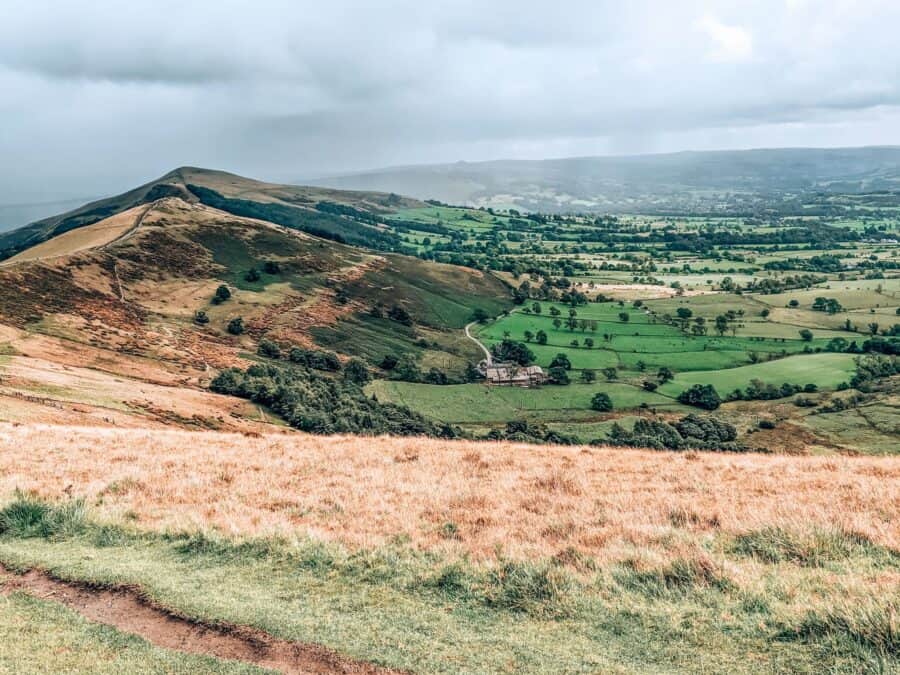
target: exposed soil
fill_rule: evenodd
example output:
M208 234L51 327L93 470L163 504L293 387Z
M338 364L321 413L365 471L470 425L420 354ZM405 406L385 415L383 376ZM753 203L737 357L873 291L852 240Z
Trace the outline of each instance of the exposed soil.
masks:
M0 593L23 591L40 598L58 602L76 611L89 620L109 625L121 631L138 635L157 646L178 651L240 661L289 674L376 673L398 672L343 657L323 647L280 640L254 629L225 625L205 625L177 615L147 600L134 588L95 588L87 585L61 581L34 569L22 575L16 575L0 565L0 572L10 575L0 587Z

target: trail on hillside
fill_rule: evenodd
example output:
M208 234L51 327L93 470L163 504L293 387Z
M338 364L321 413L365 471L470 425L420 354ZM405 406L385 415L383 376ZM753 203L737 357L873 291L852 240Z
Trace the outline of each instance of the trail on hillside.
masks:
M478 345L484 353L486 358L486 362L489 367L492 363L492 357L491 353L483 343L471 334L470 330L472 326L478 322L471 322L465 326L465 333L467 337Z
M98 588L83 584L61 581L35 569L19 576L0 564L0 573L9 577L0 580L0 595L18 591L65 605L91 621L109 625L121 631L137 635L157 646L186 653L204 655L226 660L235 660L293 675L358 674L385 674L398 672L343 657L324 647L280 640L260 631L246 627L223 625L208 625L185 618L154 604L133 588Z

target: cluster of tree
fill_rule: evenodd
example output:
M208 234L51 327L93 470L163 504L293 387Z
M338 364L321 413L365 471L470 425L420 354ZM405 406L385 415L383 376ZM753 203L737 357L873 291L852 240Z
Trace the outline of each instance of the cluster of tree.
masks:
M499 343L495 344L491 347L491 351L493 358L505 362L511 362L521 366L526 366L532 364L535 359L535 355L525 343L518 342L505 338Z
M361 226L357 221L344 215L275 203L265 203L248 200L227 198L213 190L201 186L187 185L187 189L197 197L203 204L231 213L236 216L261 219L316 236L339 242L380 250L399 251L407 250L399 236L395 233L376 227Z
M468 363L465 373L465 378L461 379L452 377L437 367L433 367L424 372L420 368L413 354L408 353L398 357L391 354L385 356L378 366L388 372L391 379L409 382L418 382L439 385L457 384L476 381L482 377L473 364Z
M734 426L712 417L690 414L673 423L653 419L641 418L635 422L633 429L629 431L616 422L606 438L592 441L596 444L608 444L620 446L650 448L664 450L692 450L745 451L745 447L737 441L737 432Z
M812 310L826 312L829 314L835 314L844 311L844 309L840 302L835 298L816 297L811 307Z
M754 278L745 286L745 291L757 292L763 294L780 294L787 290L798 289L809 289L816 285L827 281L827 277L818 276L810 274L800 274L796 275L791 275L778 278L774 277Z
M831 339L826 345L825 349L830 352L861 353L879 353L889 355L900 355L900 338L895 337L894 329L897 325L888 332L888 337L874 335L870 338L864 341L860 347L856 341L849 341L842 337L836 337Z
M727 396L727 401L742 400L773 400L788 397L801 392L808 393L815 393L818 389L816 385L812 383L805 384L803 386L791 383L784 383L780 386L769 383L765 383L757 379L752 379L747 387L742 390L737 388Z
M839 272L845 269L845 265L837 256L830 254L825 254L804 258L796 258L788 260L769 261L763 265L764 269L769 270L789 270L800 269L823 273L828 273Z
M880 380L900 374L900 359L897 355L877 354L868 354L855 359L856 371L850 382L850 386L863 392L872 391Z
M720 407L722 400L720 396L713 385L709 384L695 384L678 395L677 400L683 404L711 411Z
M548 429L546 425L529 423L525 419L507 422L505 429L492 429L484 438L488 440L505 440L514 442L558 444L563 445L576 445L580 443L580 439L576 436L568 435Z
M319 434L350 433L368 435L421 435L448 438L459 437L460 431L450 426L434 422L402 406L380 403L376 399L367 397L356 382L319 373L301 366L260 365L256 364L243 371L234 367L223 371L211 383L211 389L218 393L244 398L267 407L293 427L307 432Z

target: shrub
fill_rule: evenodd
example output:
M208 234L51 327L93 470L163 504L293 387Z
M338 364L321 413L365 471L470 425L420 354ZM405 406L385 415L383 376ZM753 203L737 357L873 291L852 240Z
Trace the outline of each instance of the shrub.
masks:
M270 275L275 275L280 274L281 269L279 263L275 261L270 260L265 262L263 268L266 273Z
M344 368L344 377L345 379L358 385L362 385L366 383L371 379L367 365L361 360L357 358L353 358L348 362Z
M266 338L264 338L258 343L257 353L258 355L273 359L281 359L281 350L278 344L273 341Z
M319 350L309 350L294 346L290 351L288 358L292 362L312 369L333 372L338 372L341 368L341 364L336 354L327 351Z
M194 317L194 322L199 325L203 325L208 324L210 320L207 314L204 310L196 310Z
M228 322L227 329L228 333L235 335L240 335L244 332L245 328L244 323L242 317L235 317Z
M260 274L256 268L252 267L245 273L244 277L245 281L250 282L255 282L259 281L261 277Z
M604 392L598 392L591 398L591 408L596 411L601 412L609 412L613 410L613 404L608 394Z
M213 298L213 304L220 304L230 299L232 295L230 290L227 285L222 284L218 287Z
M390 319L398 322L404 325L413 326L413 319L404 307L395 304L388 310L387 315Z

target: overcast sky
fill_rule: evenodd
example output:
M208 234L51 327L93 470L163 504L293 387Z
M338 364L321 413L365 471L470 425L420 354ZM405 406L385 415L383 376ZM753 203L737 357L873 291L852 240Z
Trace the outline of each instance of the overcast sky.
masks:
M127 0L1 0L0 5L0 204L112 194L185 164L220 168L266 179L291 180L388 165L502 158L530 158L728 148L900 144L900 51L896 48L900 3L895 0L755 0L751 2L604 0L329 0L325 3L300 0Z

